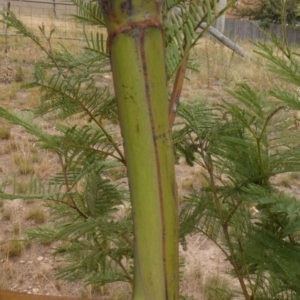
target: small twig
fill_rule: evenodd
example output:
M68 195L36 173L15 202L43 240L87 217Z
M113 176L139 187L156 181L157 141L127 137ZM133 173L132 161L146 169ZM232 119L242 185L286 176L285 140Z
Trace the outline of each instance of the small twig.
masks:
M50 280L41 272L38 273L43 276L50 284L55 290L58 296L62 296L61 295L55 286L51 281L52 280Z
M76 207L75 207L71 204L67 202L62 200L52 199L51 198L46 200L51 201L63 204L68 206L73 209L77 211Z
M130 276L129 272L127 270L124 266L121 261L117 261L117 262L125 274L125 277L129 279L131 283L132 281L133 283L133 279L132 276Z
M196 244L200 238L200 236L198 236L198 237L194 243L193 244L193 245L197 245Z
M275 110L268 115L261 131L261 135L260 133L259 139L261 139L266 127L267 126L269 122L276 113L280 111L280 110L286 108L283 106L278 106Z
M238 242L240 250L241 251L244 264L247 274L249 285L250 283L250 288L252 292L252 296L253 300L255 300L255 289L253 287L252 282L250 276L249 270L248 269L248 265L245 258L244 251L244 250L240 241L240 239L238 239Z
M47 36L45 32L45 28L43 24L42 26L39 26L39 28L46 40L49 47L49 51L46 52L48 56L52 61L58 70L62 70L61 69L56 60L54 56L54 55L51 42L51 38L54 31L54 29L51 30L49 36Z
M224 225L227 226L231 218L242 203L241 201L239 202L235 205L235 206L233 210L231 210L231 211L224 222Z
M127 235L123 234L122 237L132 248L134 247L134 243Z
M65 142L65 144L80 149L84 149L82 150L97 152L110 157L114 158L120 162L123 163L122 159L118 157L112 153L97 149L98 148L93 148L86 146L73 143Z
M203 244L208 240L208 237L205 237L207 238L203 240L198 247L199 250Z
M73 188L69 186L69 184L68 177L66 171L66 167L64 163L61 155L59 154L58 154L60 162L62 167L64 179L65 180L65 184L67 188L67 192L68 192ZM80 215L86 219L89 217L84 213L84 212L79 209L75 200L71 195L70 198L73 204L74 208Z
M278 106L273 112L268 115L266 119L260 134L259 137L256 138L257 151L258 159L261 171L263 178L264 184L267 185L268 183L268 179L266 175L261 152L261 141L266 128L269 122L275 114L285 107L282 106Z

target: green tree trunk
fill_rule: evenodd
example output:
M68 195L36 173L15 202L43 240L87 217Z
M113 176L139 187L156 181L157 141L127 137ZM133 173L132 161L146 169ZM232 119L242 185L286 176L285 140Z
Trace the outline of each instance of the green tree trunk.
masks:
M165 56L164 33L162 25L160 9L160 2L153 0L109 0L100 2L105 15L109 38L110 55L122 134L123 137L132 204L134 224L134 285L133 300L169 300L178 299L178 279L179 275L178 250L178 229L177 190L175 180L173 150L168 118L167 85L165 62Z

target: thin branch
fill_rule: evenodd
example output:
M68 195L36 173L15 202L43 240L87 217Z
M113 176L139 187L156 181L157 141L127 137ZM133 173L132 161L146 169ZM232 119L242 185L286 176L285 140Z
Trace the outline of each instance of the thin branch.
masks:
M280 110L285 108L284 106L280 106L276 108L273 112L268 115L265 122L260 134L259 139L261 139L266 127L267 126L269 122L276 113L280 111Z
M231 209L231 211L224 222L224 225L227 226L228 226L228 224L231 218L242 203L241 201L237 203L233 209L232 211Z
M56 60L54 56L54 55L51 42L51 38L54 31L54 29L51 30L49 36L47 36L45 32L45 28L44 25L40 26L39 27L39 28L46 40L49 48L48 52L44 47L44 49L42 48L46 53L50 59L51 59L55 66L60 72L61 70L61 69Z
M125 277L131 282L133 282L133 278L132 277L124 266L120 260L118 261L116 261L121 268L125 274Z
M239 281L245 298L245 300L251 300L245 283L243 277L237 264L235 255L231 242L228 230L228 226L223 222L223 215L219 198L217 194L217 192L213 174L213 165L212 160L210 155L208 155L208 162L204 162L207 164L207 170L208 170L211 182L212 191L218 215L220 219L223 231L231 257L231 263L233 267Z
M250 279L250 274L248 269L248 265L245 258L244 251L244 250L241 243L239 238L238 237L238 242L240 250L240 251L242 254L242 256L245 268L247 273L248 281L250 285L250 288L252 292L252 298L255 297L255 290L252 284L251 277ZM254 298L253 300L255 300Z
M178 106L179 105L180 97L182 90L184 79L187 67L188 60L188 56L187 56L182 63L176 75L175 81L174 82L172 94L171 99L169 103L169 125L171 129L172 127L175 119Z
M61 165L62 166L63 174L65 180L65 184L67 188L67 192L68 192L73 188L69 186L69 184L68 177L66 171L66 166L63 161L62 156L59 154L58 154ZM87 219L89 217L82 211L81 211L77 204L75 200L71 195L70 198L73 204L74 208L83 218Z
M127 235L123 234L121 236L128 244L130 246L133 248L134 247L134 243Z
M263 179L265 185L269 185L268 184L269 179L267 178L263 162L263 160L261 152L261 141L266 128L269 122L275 114L279 111L284 108L283 106L279 106L270 114L267 117L264 124L260 134L258 138L256 138L257 152L260 169L262 173Z
M117 160L123 163L122 159L121 158L114 155L113 153L109 152L108 152L101 150L95 148L87 147L86 146L73 143L66 142L64 143L70 146L73 146L75 148L82 149L88 151L94 151L100 153L104 155L109 156L116 159Z

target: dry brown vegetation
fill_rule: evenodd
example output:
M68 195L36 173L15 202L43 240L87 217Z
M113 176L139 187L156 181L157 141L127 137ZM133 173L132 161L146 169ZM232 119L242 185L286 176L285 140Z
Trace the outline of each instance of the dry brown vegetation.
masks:
M69 283L55 279L54 273L63 266L65 262L57 261L51 255L52 248L56 246L50 242L42 245L35 242L28 242L25 230L38 224L46 223L48 219L48 212L42 201L17 199L13 200L0 200L0 288L30 293L74 296L79 297L122 300L129 299L131 286L124 284L115 284L114 289L109 285L101 289L90 286L84 287L81 282ZM275 84L281 84L274 75L270 75L266 70L262 61L258 59L256 63L243 59L217 42L205 37L193 51L192 55L193 63L199 72L188 71L187 77L181 100L190 102L197 101L209 101L214 106L220 99L228 97L225 90L234 87L237 82L246 82L257 89L262 88L269 89ZM31 176L46 178L58 167L57 159L53 154L35 148L35 141L20 128L0 120L0 181L5 182L19 194L26 192ZM228 300L231 296L230 289L236 288L238 284L225 274L229 267L220 251L206 237L200 235L188 238L189 247L187 252L182 251L182 258L185 263L184 275L181 284L181 293L194 295L194 299L218 299L209 287L218 285L228 292ZM29 40L16 36L9 36L8 40L9 52L0 52L0 60L6 63L0 65L0 97L1 105L7 108L20 111L34 108L39 101L40 94L36 89L26 90L20 89L23 83L30 82L31 78L32 64L44 58L39 50ZM206 184L200 166L191 167L187 166L183 159L176 167L180 200L194 188L198 188ZM299 177L294 174L276 179L283 189L293 186L297 190ZM83 41L69 41L63 43L68 47L80 51ZM55 125L49 121L40 120L41 126L50 131L54 130ZM241 45L248 51L252 53L253 47L250 43L246 42ZM5 48L5 38L0 36L0 50ZM18 184L13 184L18 177Z

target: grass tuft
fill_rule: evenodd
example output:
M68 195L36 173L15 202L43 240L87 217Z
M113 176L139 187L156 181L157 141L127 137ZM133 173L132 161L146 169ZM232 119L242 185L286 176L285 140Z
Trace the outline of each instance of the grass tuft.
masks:
M46 219L46 217L44 211L39 207L35 207L31 209L30 209L27 214L25 219L27 220L31 220L35 222L37 224L41 224L45 223Z
M11 136L11 131L12 125L10 123L3 119L0 119L0 139L7 140L9 140Z
M21 226L19 222L15 222L14 224L13 222L13 231L15 235L19 235L21 232Z
M13 152L12 154L12 158L14 162L19 168L19 172L23 175L31 174L34 173L33 163L32 163L31 159L27 156L18 152Z
M217 275L213 275L207 278L203 286L203 290L204 294L205 295L207 300L229 300L233 298L233 293L230 288L230 284L228 280L218 274Z
M10 258L19 257L21 256L25 247L24 245L24 241L22 240L10 240L4 244L3 249L2 249L6 256Z
M2 214L2 219L7 221L11 220L12 213L11 210L7 209L5 209Z

